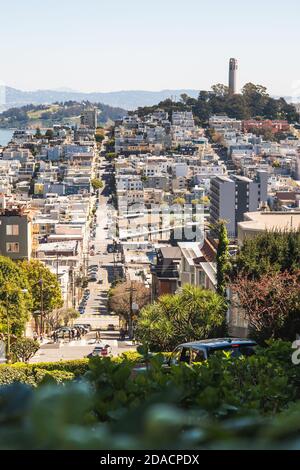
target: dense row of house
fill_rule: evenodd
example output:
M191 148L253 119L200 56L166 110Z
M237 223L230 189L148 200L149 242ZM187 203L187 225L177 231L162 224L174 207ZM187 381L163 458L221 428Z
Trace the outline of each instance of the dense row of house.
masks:
M82 124L74 127L55 125L48 136L42 132L28 131L15 131L11 141L5 148L0 149L0 254L16 260L28 259L37 259L43 262L57 277L61 285L65 306L76 306L81 296L83 281L86 276L87 262L90 250L90 227L92 223L96 200L91 181L97 174L97 149L95 141L95 127L97 123L95 110L88 110L81 120Z
M300 138L298 129L281 121L260 121L257 126L287 133L280 136L282 140L266 140L252 131L256 125L223 116L212 116L209 122L210 132L196 125L191 112L174 112L171 116L162 110L143 117L132 114L115 123L114 190L117 208L115 213L113 237L118 246L123 270L127 279L144 282L151 290L153 300L164 294L178 292L186 283L216 290L216 262L217 242L214 227L222 219L226 223L230 240L230 251L233 255L247 237L272 229L292 230L300 227ZM98 174L97 149L95 139L96 113L92 109L82 118L79 126L55 126L47 134L16 130L10 144L0 150L0 254L16 260L36 258L46 264L56 275L60 282L66 306L76 306L80 298L91 248L90 231L94 221L96 198L91 182ZM233 309L228 312L228 319L232 332L245 335L247 326L241 313Z
M212 116L209 122L214 138L214 143L209 142L204 129L195 126L192 113L175 113L171 116L164 112L156 112L142 118L135 115L128 116L115 126L116 146L115 174L118 215L119 242L121 243L125 270L129 279L144 281L151 289L153 300L164 294L175 293L187 283L213 290L217 287L216 272L216 260L217 244L212 227L220 221L225 219L230 239L230 250L233 255L244 240L266 230L281 229L293 229L300 226L300 142L298 132L283 121L240 121L224 116ZM232 334L246 335L247 326L242 315L233 308L227 313ZM288 132L287 136L279 143L273 140L267 141L249 131L257 128L271 129L272 133ZM166 216L162 208L172 209L174 214L178 205L185 208L192 206L191 210L179 210L177 216ZM194 238L185 235L193 233Z

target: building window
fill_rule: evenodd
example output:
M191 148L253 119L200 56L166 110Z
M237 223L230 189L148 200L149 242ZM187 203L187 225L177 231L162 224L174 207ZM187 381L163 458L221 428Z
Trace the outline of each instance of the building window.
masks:
M6 243L6 252L9 253L19 253L19 243Z
M206 278L205 274L202 270L200 271L199 272L199 285L203 287L205 287L206 283L205 284Z
M19 234L19 225L7 225L6 228L6 235L11 236L18 236Z

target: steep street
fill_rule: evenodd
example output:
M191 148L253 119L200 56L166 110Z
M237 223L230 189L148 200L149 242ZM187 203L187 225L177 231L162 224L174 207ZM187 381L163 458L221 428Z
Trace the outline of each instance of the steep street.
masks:
M56 344L46 344L42 346L31 362L66 360L69 359L79 359L84 357L92 352L95 346L95 330L101 329L101 342L111 345L112 355L116 355L136 348L126 341L119 341L119 316L109 314L107 306L108 292L114 279L116 269L121 269L114 264L114 255L107 252L107 246L114 241L110 237L110 232L109 228L114 209L108 202L111 194L111 174L109 170L109 164L104 159L100 159L99 164L99 178L103 180L105 186L99 197L96 215L96 230L95 237L90 239L90 247L94 244L94 256L89 255L88 263L89 267L94 266L99 266L96 282L89 282L88 288L90 292L86 305L84 313L78 318L77 323L88 323L92 325L92 331L79 341L62 341Z

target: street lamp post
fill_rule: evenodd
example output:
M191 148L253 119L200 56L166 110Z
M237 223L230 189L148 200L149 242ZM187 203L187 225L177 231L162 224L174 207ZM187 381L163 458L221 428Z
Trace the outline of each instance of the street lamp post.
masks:
M42 335L44 331L44 313L45 315L44 306L44 281L42 278L38 281L37 285L41 286L40 287L40 310L36 312L40 315L40 334ZM52 285L46 286L50 289L51 288L55 288L55 286L51 284Z

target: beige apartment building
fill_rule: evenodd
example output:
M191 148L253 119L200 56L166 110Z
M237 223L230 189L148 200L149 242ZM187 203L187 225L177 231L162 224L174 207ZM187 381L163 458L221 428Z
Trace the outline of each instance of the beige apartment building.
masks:
M257 235L266 231L280 230L284 231L296 230L300 229L300 211L291 212L249 212L244 214L244 221L239 223L238 224L238 242L240 246L243 245L245 238L253 238Z

